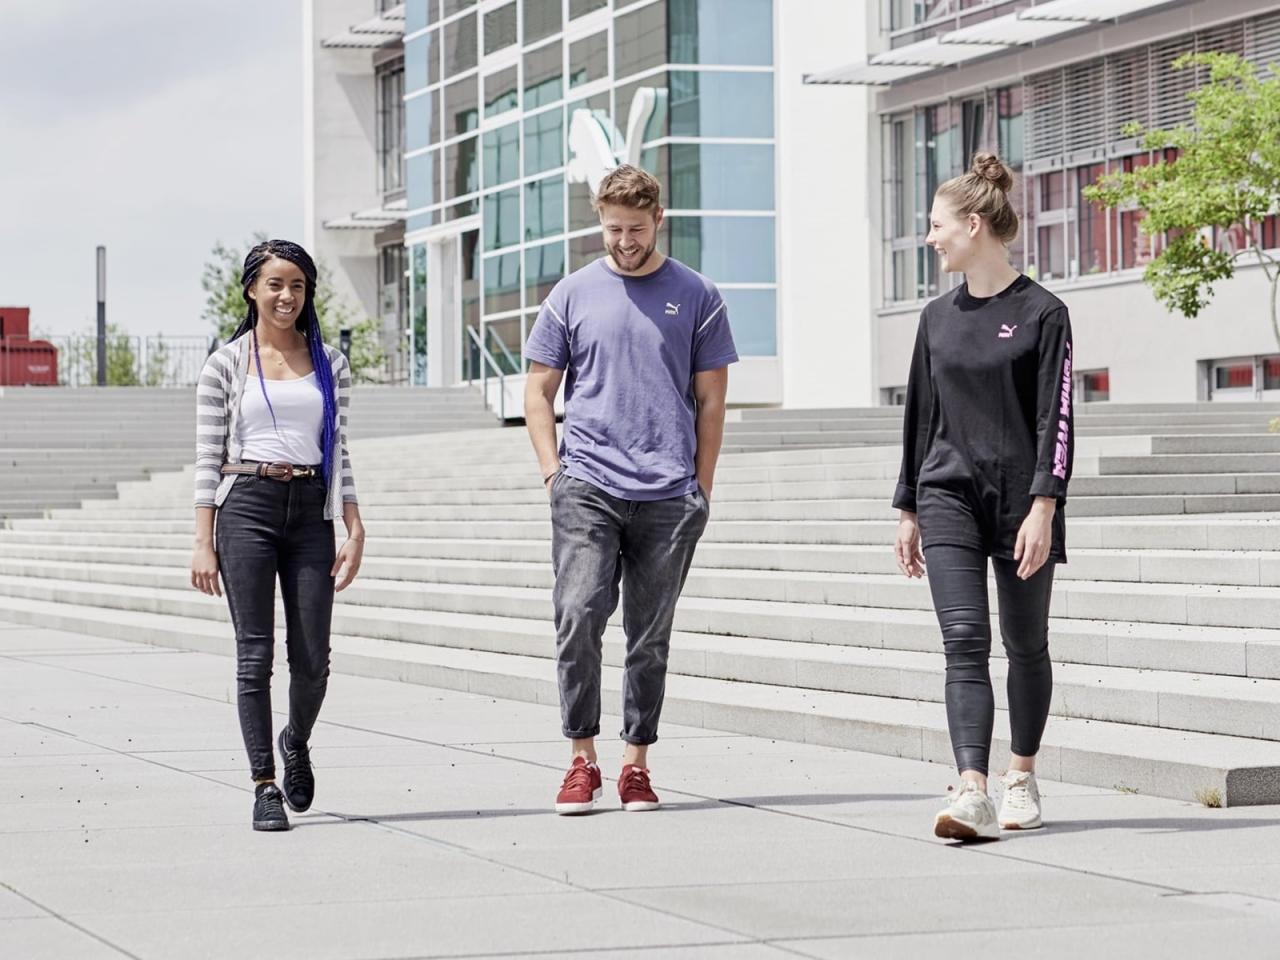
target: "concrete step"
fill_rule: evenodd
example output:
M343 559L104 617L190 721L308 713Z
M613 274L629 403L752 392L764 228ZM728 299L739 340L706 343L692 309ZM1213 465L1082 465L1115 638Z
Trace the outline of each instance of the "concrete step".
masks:
M845 446L887 444L901 441L901 430L886 429L876 430L862 429L838 430L828 423L820 430L804 430L791 428L768 430L747 430L726 428L725 441L727 445L744 449L776 449L793 447L814 448L828 446ZM1159 427L1158 433L1172 435L1185 434L1198 436L1206 429L1211 429L1220 434L1256 435L1260 429L1265 429L1265 422L1249 422L1234 424L1206 425L1194 424L1164 424ZM1078 428L1078 439L1126 437L1150 433L1148 428L1138 425L1113 424L1091 425Z
M374 539L370 540L365 555L364 573L387 579L401 579L400 570L416 571L424 563L430 572L404 577L409 579L533 586L550 584L549 543L542 541L401 538L394 541ZM1070 563L1057 567L1057 580L1280 587L1280 553L1259 551L1073 549ZM701 543L697 553L694 571L735 570L896 575L896 562L883 545L764 545ZM61 545L0 539L0 558L182 567L189 561L189 550L120 546ZM530 564L543 572L535 583L499 579L504 570Z
M1069 552L1076 548L1260 551L1280 551L1280 515L1231 515L1074 520L1068 534ZM699 549L710 543L767 546L778 544L817 546L878 545L887 551L897 531L897 521L791 522L721 522L713 519ZM150 525L118 524L109 532L96 532L74 523L71 530L51 528L50 524L68 521L15 521L10 529L0 529L0 539L15 542L83 543L89 545L117 545L125 527L132 545L151 547L189 547L194 521ZM474 520L466 522L426 521L399 525L370 532L390 551L402 540L444 540L463 539L550 542L550 523Z
M1146 416L1157 417L1197 415L1245 417L1250 416L1280 416L1280 404L1273 402L1228 403L1218 402L1142 403L1117 403L1108 402L1078 403L1075 412L1078 419L1096 416ZM746 408L736 413L743 420L781 420L823 418L841 418L854 419L902 416L903 406L876 406L872 407L807 408Z
M1215 454L1158 454L1147 456L1104 456L1099 459L1098 473L1102 475L1123 474L1167 474L1187 473L1191 474L1222 473L1280 473L1280 453L1238 453L1228 457Z
M501 502L503 496L515 497L514 502L534 502L545 495L537 482L536 468L523 450L501 452L481 470L472 464L429 465L400 462L394 474L364 468L359 446L354 454L361 469L357 481L360 492L379 503ZM778 466L758 461L756 455L746 460L726 460L718 473L714 500L718 503L746 499L813 499L868 498L890 501L899 470L897 459ZM1078 475L1072 479L1072 501L1095 496L1191 496L1280 493L1280 473L1162 474L1110 474L1106 476ZM185 493L191 489L189 468L166 477L156 476L156 483L168 484L164 489ZM157 486L144 488L148 502L163 488ZM122 497L134 491L122 487Z
M1238 493L1280 494L1280 474L1247 474L1236 477L1229 475L1189 475L1118 477L1080 477L1072 481L1072 497L1146 495L1228 495ZM501 478L505 486L461 487L452 485L431 490L371 490L361 482L362 511L368 519L369 510L401 506L448 505L499 506L544 503L547 498L544 488L526 478ZM722 482L715 486L714 497L717 506L734 502L753 502L773 499L790 500L872 499L890 502L895 485L892 480L871 478L837 481L791 481L780 483L754 483ZM160 487L147 487L144 496L130 496L131 491L121 491L120 499L97 502L86 506L103 511L136 511L140 505L166 501ZM189 495L192 485L190 476L184 474L180 482L167 483L163 490L176 506L155 508L163 516L167 510L190 511Z
M1280 740L1280 680L1214 677L1160 670L1138 670L1060 662L1056 667L1054 715ZM673 639L670 669L675 674L919 700L939 700L942 695L942 660L936 650L921 652L679 632ZM551 657L554 649L547 639L554 632L548 621L480 616L423 618L401 608L353 608L341 604L342 631L359 631L386 639L390 631L374 622L407 621L413 624L415 642L529 656ZM625 657L625 639L616 625L605 637L605 662L620 667ZM1003 680L1008 666L999 660L992 666L998 704L1004 708ZM218 606L205 603L200 609L211 616L222 612ZM94 594L82 590L79 598L87 600ZM174 608L172 601L157 612ZM161 595L172 588L155 588Z
M1280 516L1270 513L1263 515L1152 517L1069 521L1068 544L1070 548L1257 550L1280 550ZM715 506L704 543L786 544L881 544L887 550L898 530L896 520L804 521L718 521ZM371 534L387 539L402 538L455 539L550 540L550 521L512 521L500 520L447 521L443 520L405 521ZM0 531L0 538L31 531L51 539L66 535L128 534L134 536L192 535L195 524L193 517L187 520L158 521L151 524L114 520L14 520L10 531Z
M819 601L751 599L749 587L762 588L764 577L710 573L691 577L676 613L676 630L787 641L913 650L937 650L937 625L923 585L880 577L855 577L847 594ZM1280 677L1280 636L1269 623L1202 623L1196 616L1213 597L1182 599L1190 621L1160 620L1161 602L1170 604L1172 591L1148 590L1143 600L1154 616L1106 620L1104 613L1117 605L1114 592L1091 585L1064 584L1055 593L1053 643L1056 656L1069 662L1144 668L1174 668L1168 650L1180 645L1193 671L1265 678ZM139 609L199 617L201 597L189 590L189 573L183 569L0 559L5 570L20 569L19 575L0 571L0 593L46 599L61 589L73 596L93 594L92 605L139 604ZM456 616L551 620L550 598L548 589L402 580L377 580L365 575L342 594L343 609L368 608L389 611L448 613ZM816 577L790 576L791 590L813 588ZM876 605L843 603L874 590ZM1165 643L1165 653L1152 654L1152 641ZM1204 620L1232 619L1204 612ZM1269 590L1271 605L1280 591ZM406 567L398 571L402 578L412 572ZM1234 620L1250 620L1242 612Z
M1280 802L1280 743L1245 738L1067 718L1051 719L1038 763L1045 777L1191 800L1201 789L1218 789L1226 806ZM664 718L673 722L843 747L951 764L944 709L936 703L675 674L667 682ZM553 666L549 659L381 640L342 632L333 638L333 662L336 670L547 703L556 702ZM71 604L4 598L0 605L8 619L186 649L225 653L230 625L155 614L128 614ZM620 670L610 665L604 669L604 693L616 699L621 687ZM996 757L1007 751L1007 713L997 712Z
M1057 715L1270 739L1280 738L1280 680L1193 677L1189 674L1060 664L1055 683ZM678 674L922 700L941 698L941 660L935 651L921 652L697 633L679 633L673 640L671 670ZM458 617L456 612L343 604L335 611L335 629L382 638L529 656L552 656L553 646L547 640L554 631L548 621L486 615ZM105 595L97 585L58 582L36 578L17 585L0 576L0 591L30 599L60 599L87 605L227 619L222 606L188 590L118 584ZM616 624L606 637L606 662L621 666L626 644ZM1004 664L995 664L995 680L1003 680Z

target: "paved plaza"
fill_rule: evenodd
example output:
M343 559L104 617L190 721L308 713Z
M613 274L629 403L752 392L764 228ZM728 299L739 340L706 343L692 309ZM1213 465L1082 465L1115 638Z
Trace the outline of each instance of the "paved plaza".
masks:
M402 683L336 675L314 741L319 798L286 835L250 831L251 799L234 708L233 660L0 622L0 957L11 959L238 957L374 958L514 956L654 958L913 957L1012 950L1019 957L1275 956L1280 944L1280 811L1271 806L1215 810L1188 803L1057 783L1043 784L1050 827L980 847L955 847L931 838L929 822L953 774L936 764L669 726L651 759L664 810L646 815L621 813L609 783L597 814L559 818L549 809L567 757L555 709ZM620 751L610 746L602 757L606 776L616 775ZM276 704L285 703L284 671L277 668Z

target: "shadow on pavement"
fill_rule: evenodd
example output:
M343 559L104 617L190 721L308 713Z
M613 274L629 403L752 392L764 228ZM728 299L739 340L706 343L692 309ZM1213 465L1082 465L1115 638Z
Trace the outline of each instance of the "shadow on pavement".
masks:
M830 805L871 802L901 802L933 798L933 794L810 794L802 795L714 798L685 801L663 801L662 811L676 813L732 807L761 808L791 806ZM324 811L321 817L293 821L294 827L370 822L382 823L465 820L545 815L557 816L549 803L546 807L463 810L442 810L379 815ZM593 814L624 812L618 808L605 805L596 809Z
M1119 830L1130 832L1143 831L1154 833L1190 833L1270 827L1275 828L1280 827L1280 815L1267 819L1249 819L1149 818L1129 818L1047 821L1043 829L1030 831L1006 831L1001 835L1007 839L1014 838L1031 839L1037 836L1051 836L1057 834Z

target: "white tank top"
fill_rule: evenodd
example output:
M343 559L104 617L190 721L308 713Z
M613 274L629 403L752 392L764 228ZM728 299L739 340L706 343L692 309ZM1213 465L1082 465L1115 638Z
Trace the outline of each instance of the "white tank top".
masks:
M245 385L238 428L242 460L284 461L299 465L319 465L323 458L321 437L324 414L323 400L317 386L314 371L304 377L286 380L265 380L265 388L275 414L275 423L263 394L262 384L252 369Z

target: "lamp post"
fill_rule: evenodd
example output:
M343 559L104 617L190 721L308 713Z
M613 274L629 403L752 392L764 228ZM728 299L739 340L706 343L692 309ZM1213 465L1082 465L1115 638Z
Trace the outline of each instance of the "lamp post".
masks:
M97 272L97 375L96 379L99 386L105 386L107 382L107 352L106 329L105 294L106 282L106 247L99 245L96 250Z

